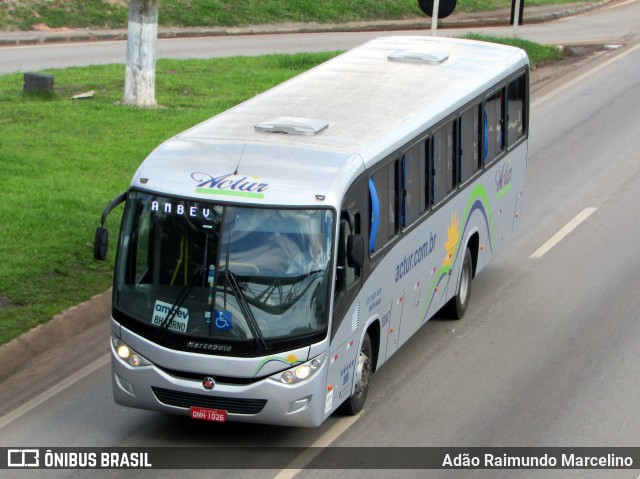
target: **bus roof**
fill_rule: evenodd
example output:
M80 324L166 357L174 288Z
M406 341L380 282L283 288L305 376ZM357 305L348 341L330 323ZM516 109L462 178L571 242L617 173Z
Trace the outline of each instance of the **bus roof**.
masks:
M462 39L402 36L381 38L368 42L271 89L166 141L147 158L134 178L133 186L182 196L202 196L209 198L216 185L234 191L243 187L250 193L249 178L268 186L269 194L260 198L264 204L318 204L317 197L323 197L329 204L338 204L341 193L358 173L376 164L425 130L479 95L492 85L529 64L526 54L518 48ZM225 200L256 201L251 195L231 197L227 193ZM194 192L194 181L200 186Z

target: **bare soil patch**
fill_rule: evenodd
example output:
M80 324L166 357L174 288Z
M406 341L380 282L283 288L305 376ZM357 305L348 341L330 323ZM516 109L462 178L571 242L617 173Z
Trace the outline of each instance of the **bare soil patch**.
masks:
M16 306L12 303L10 299L3 296L0 296L0 309L4 309L13 307Z
M563 47L564 55L561 60L556 60L545 63L535 69L532 73L532 91L534 92L549 83L580 67L584 64L613 51L610 46L599 44L592 44L590 45L572 45Z

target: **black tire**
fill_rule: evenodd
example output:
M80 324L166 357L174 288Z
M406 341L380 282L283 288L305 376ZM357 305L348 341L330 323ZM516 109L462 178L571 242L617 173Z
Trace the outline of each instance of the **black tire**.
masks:
M341 409L345 413L351 415L356 415L363 409L369 389L370 380L373 373L372 364L372 350L371 341L369 335L365 334L356 366L354 371L356 384L355 392L346 400Z
M471 292L471 287L473 275L473 261L471 252L469 248L466 248L462 266L460 273L456 291L456 296L451 299L445 306L445 312L447 317L451 319L461 319L464 315L467 309L470 300Z

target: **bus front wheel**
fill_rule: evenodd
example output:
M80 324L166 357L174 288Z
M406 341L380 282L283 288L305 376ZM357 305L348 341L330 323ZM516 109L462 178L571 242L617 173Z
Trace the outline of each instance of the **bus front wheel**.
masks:
M372 349L371 342L368 332L364 337L355 371L355 389L350 398L345 401L342 410L349 415L354 415L359 413L362 409L365 403L373 370L372 369Z

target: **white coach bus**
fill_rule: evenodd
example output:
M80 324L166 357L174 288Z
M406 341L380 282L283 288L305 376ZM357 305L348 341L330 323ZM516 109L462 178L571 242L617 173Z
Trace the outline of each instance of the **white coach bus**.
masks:
M178 414L211 421L237 421L317 427L339 407L354 415L363 408L372 375L431 317L441 310L458 319L463 316L469 302L472 279L509 239L518 221L526 168L529 100L529 70L527 54L517 48L467 40L418 37L392 37L373 40L169 139L149 155L135 174L129 189L105 208L93 255L104 260L107 245L106 216L116 205L126 200L116 258L111 327L113 392L117 404Z

